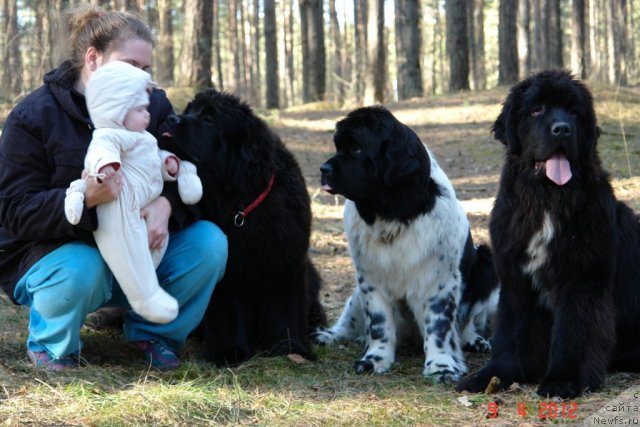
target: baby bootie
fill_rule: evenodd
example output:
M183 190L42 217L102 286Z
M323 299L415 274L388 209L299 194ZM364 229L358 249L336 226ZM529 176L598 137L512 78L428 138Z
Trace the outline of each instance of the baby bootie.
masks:
M82 178L77 180L74 180L66 191L65 204L64 211L65 209L65 215L69 223L74 225L78 224L82 215L84 204L85 181Z

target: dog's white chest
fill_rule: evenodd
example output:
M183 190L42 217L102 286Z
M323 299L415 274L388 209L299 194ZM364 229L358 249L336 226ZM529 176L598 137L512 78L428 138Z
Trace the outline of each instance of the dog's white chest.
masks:
M551 220L549 213L545 212L542 223L541 229L534 233L529 242L526 252L529 258L523 267L523 271L531 275L533 287L540 293L541 301L542 305L547 305L547 292L543 288L539 276L540 270L549 260L549 252L548 247L555 234L555 228Z

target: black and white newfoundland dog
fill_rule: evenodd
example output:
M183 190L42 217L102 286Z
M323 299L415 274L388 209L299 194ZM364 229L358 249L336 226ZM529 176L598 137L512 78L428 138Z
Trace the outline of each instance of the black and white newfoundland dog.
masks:
M310 344L309 333L325 323L324 311L319 301L320 277L308 255L312 219L309 196L299 165L274 132L243 103L235 96L210 89L198 94L181 115L169 116L163 125L161 147L195 164L203 184L204 194L199 206L205 218L217 224L228 237L229 255L225 275L216 287L201 325L205 341L205 357L218 365L237 364L259 353L270 355L298 354L308 359L316 359Z
M487 247L473 248L468 220L450 182L431 154L415 133L382 107L368 107L355 110L337 124L334 139L336 154L321 166L322 188L331 193L345 195L344 226L356 272L356 288L346 304L338 321L329 329L321 329L314 335L317 343L328 344L347 339L365 338L366 346L365 355L354 364L356 372L384 373L394 363L396 345L418 337L426 356L423 374L439 382L457 381L467 370L463 353L463 345L478 351L489 351L489 344L482 335L487 333L488 321L496 304L498 283L493 269L490 252Z
M603 170L596 147L599 134L591 94L585 85L565 71L544 71L518 83L512 88L492 129L496 138L506 146L505 164L502 171L499 190L490 221L490 234L501 290L491 358L485 367L462 381L456 388L473 392L483 392L493 377L499 378L499 389L508 387L514 382L539 383L538 394L542 396L575 397L586 391L595 391L603 385L607 369L639 371L640 365L640 220L624 203L616 201L607 173Z

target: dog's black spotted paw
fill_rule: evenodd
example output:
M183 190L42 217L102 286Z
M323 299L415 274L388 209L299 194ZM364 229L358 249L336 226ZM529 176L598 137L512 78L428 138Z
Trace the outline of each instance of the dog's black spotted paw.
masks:
M477 336L473 342L469 342L464 345L463 350L476 353L491 353L491 346L489 342L481 336Z
M354 367L355 371L357 374L361 374L370 373L374 371L374 365L371 361L365 360L359 360L355 362Z
M540 385L536 392L539 396L547 398L550 397L559 397L563 399L573 398L581 395L585 388L579 383L571 381L543 381Z

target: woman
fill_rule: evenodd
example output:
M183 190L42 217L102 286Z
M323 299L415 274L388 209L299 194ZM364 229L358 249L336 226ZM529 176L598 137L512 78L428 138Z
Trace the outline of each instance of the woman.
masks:
M29 95L15 107L8 117L0 137L0 284L14 302L30 307L29 334L27 342L27 354L34 365L54 370L77 366L81 349L80 329L88 313L101 307L126 305L126 299L95 246L92 233L98 227L95 206L114 200L122 189L122 176L118 173L101 183L87 179L84 209L78 225L71 225L64 216L65 188L81 175L84 159L93 129L86 107L84 93L86 84L97 68L113 60L125 61L145 71L150 67L154 40L149 29L139 18L127 13L84 7L69 16L70 58L45 76L44 85ZM170 370L180 365L176 353L184 346L187 336L198 324L203 316L214 288L223 275L227 256L226 236L213 223L198 220L198 210L182 205L174 184L167 184L161 195L141 211L147 225L150 249L161 247L171 228L172 233L166 253L157 270L159 283L179 304L179 317L167 324L152 324L128 310L124 327L125 339L136 343L153 367ZM157 138L159 125L174 110L163 91L152 90L149 108L151 119L147 130Z

